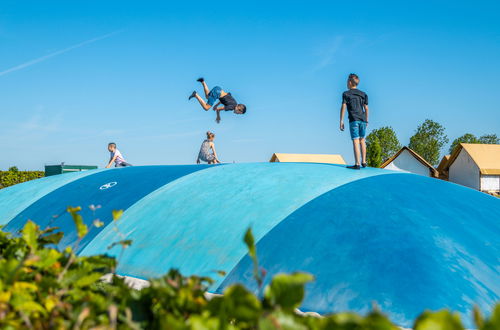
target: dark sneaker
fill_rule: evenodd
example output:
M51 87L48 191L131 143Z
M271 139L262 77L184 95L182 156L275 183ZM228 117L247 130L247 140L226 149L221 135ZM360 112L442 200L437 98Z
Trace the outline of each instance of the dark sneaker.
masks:
M361 164L363 168L366 168L367 167L367 163L363 163Z
M201 83L204 82L204 79L205 78L201 77L198 79L196 80Z
M353 165L351 166L350 166L345 167L349 169L360 170L360 165Z
M188 100L190 100L196 96L197 92L195 91L194 90L190 96L189 96Z

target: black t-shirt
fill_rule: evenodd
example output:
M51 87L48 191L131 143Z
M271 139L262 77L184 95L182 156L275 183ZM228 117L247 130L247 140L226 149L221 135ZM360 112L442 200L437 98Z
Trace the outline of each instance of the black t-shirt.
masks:
M368 95L360 90L356 89L351 89L344 92L342 96L342 100L343 104L346 104L348 112L349 122L358 121L362 121L366 122L366 114L364 110L364 105L368 105Z
M224 105L224 110L227 111L233 111L235 108L237 104L236 100L232 97L231 93L229 93L224 96L224 97L219 98L220 102Z

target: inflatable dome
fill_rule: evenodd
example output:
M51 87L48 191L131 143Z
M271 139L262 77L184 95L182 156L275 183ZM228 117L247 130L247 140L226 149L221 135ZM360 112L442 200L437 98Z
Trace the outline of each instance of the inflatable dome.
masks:
M0 223L5 231L17 233L29 218L43 227L56 225L66 234L59 247L74 245L77 235L72 219L65 211L68 206L82 206L81 213L89 227L96 217L106 224L99 228L93 227L78 246L79 255L107 254L118 255L119 248L108 250L108 246L119 239L112 223L112 210L124 210L123 216L116 224L120 232L133 242L120 259L118 274L143 279L160 276L175 267L186 275L206 275L217 279L212 292L220 293L230 284L240 281L257 292L252 276L252 266L242 239L247 228L251 227L255 236L260 265L267 270L266 281L279 272L305 271L315 275L315 281L308 284L302 310L329 313L349 310L363 313L369 310L374 302L398 324L409 327L413 319L425 309L449 308L463 314L463 320L469 322L474 304L487 312L500 298L500 199L444 181L411 174L371 168L354 171L338 165L296 163L252 163L211 166L196 165L176 166L142 166L59 175L36 180L0 190ZM228 274L222 278L216 274L219 269Z

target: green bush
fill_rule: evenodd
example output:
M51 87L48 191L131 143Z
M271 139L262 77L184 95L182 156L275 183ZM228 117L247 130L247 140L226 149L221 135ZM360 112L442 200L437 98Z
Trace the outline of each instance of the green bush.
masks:
M0 189L20 183L44 177L44 172L40 171L20 171L14 166L10 167L8 171L0 171Z
M29 220L18 238L0 231L0 329L11 329L29 328L36 329L261 329L398 329L381 312L374 310L364 317L353 313L342 313L318 317L297 313L295 309L300 305L304 295L304 285L313 280L312 275L303 273L281 274L275 276L267 287L262 288L264 272L259 268L252 232L248 230L244 238L254 263L255 277L264 294L262 298L257 297L242 285L234 285L227 288L223 295L208 299L206 295L207 289L213 282L211 278L194 276L185 277L175 270L170 270L165 276L149 280L151 285L141 290L131 289L120 276L112 276L109 282L101 281L104 275L115 272L117 263L115 259L103 255L88 257L75 256L74 249L69 247L61 252L53 248L63 236L56 228L40 230L36 224ZM414 329L464 329L458 316L445 310L437 312L424 312L415 322ZM489 319L485 320L477 310L474 315L477 327L484 330L500 329L500 304ZM67 208L76 224L79 241L85 236L88 230L78 213L81 208ZM124 251L132 242L123 240L110 245L119 245ZM122 212L113 212L113 218L117 222ZM102 226L98 220L92 226Z

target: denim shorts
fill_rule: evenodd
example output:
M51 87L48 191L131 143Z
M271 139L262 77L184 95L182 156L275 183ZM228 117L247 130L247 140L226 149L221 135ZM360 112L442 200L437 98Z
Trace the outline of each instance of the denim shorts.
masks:
M215 102L219 99L221 94L222 88L218 86L215 86L210 92L208 96L207 104L211 106L213 106Z
M354 140L354 139L365 138L366 131L366 127L367 123L363 121L354 121L349 123L350 131L351 138Z

